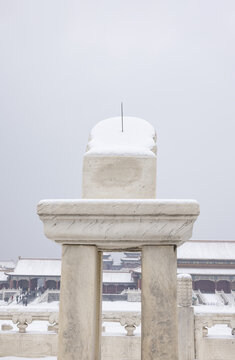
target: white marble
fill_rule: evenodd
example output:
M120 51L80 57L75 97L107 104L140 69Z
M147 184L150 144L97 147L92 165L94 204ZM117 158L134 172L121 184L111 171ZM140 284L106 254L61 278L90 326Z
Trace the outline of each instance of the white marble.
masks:
M196 359L203 360L234 360L235 348L235 313L233 312L230 313L226 312L218 312L211 313L209 308L208 313L196 313L194 317L194 321L195 327L194 331L195 335L195 347ZM209 329L218 324L223 324L228 326L227 330L231 335L223 335L216 332L215 331L215 335L209 335Z
M178 311L178 336L179 358L181 360L189 360L194 359L195 350L194 339L194 310L192 306L192 277L188 274L181 274L177 276L177 289Z
M177 276L177 293L178 305L185 307L190 307L192 304L192 278L190 274L180 274L178 275Z
M182 307L178 307L178 342L179 356L179 360L194 360L195 356L195 349L194 326L194 310L192 306L188 307L184 306ZM202 360L206 360L208 358L206 358Z
M47 237L59 243L68 244L73 244L96 245L100 250L129 249L141 249L142 245L176 244L180 244L191 237L192 233L193 224L199 213L199 206L197 202L193 200L117 200L56 200L54 201L46 200L40 202L38 206L38 213L44 224L44 230Z
M193 200L156 200L156 136L155 131L150 124L141 119L125 118L123 132L120 128L120 118L102 121L92 130L83 164L83 175L82 196L85 200L43 200L38 205L38 213L44 224L44 230L47 237L63 245L59 342L59 360L99 360L100 356L99 338L100 334L100 301L95 302L94 297L100 299L101 279L97 255L98 251L123 250L143 250L142 331L142 360L178 360L177 345L177 315L176 276L176 247L191 237L194 222L199 214L199 204ZM130 346L118 349L117 359L123 356L131 358ZM128 319L123 319L128 335L132 336L135 325Z
M156 136L154 128L146 120L130 117L124 117L124 132L121 131L121 118L117 117L104 120L98 123L91 131L87 149L83 159L83 174L82 197L91 199L104 198L125 198L129 199L138 198L156 198Z
M141 199L156 198L156 156L147 157L113 156L86 156L85 154L83 161L83 175L82 198L98 199L101 198L111 199L115 198L132 199L140 198Z
M178 344L177 311L177 283L176 279L177 259L175 246L144 246L142 250L142 290L141 294L142 302L141 324L142 322L141 360L178 360Z
M235 323L235 314L231 307L225 307L222 309L215 305L213 311L210 306L206 313L194 313L194 307L178 306L179 340L179 360L213 360L217 359L224 360L234 360L235 344L234 337L231 333ZM46 326L40 325L38 320L42 320L40 323L47 321L53 315L57 313L48 313L39 311L31 312L30 313L36 323L34 328L30 330L32 323L26 328L26 333L20 333L16 330L4 331L0 332L0 353L5 360L5 356L11 356L33 358L38 358L44 356L48 356L57 355L57 343L58 335L54 331L50 332L46 331ZM138 334L133 336L127 336L120 332L116 333L104 332L102 338L102 360L140 360L140 338ZM107 324L111 317L118 324L123 316L132 319L132 325L136 320L134 319L139 317L139 313L129 312L105 312L103 316L103 321ZM11 320L14 313L9 307L8 311L0 312L0 319ZM216 324L222 324L220 329L210 328ZM196 356L194 352L194 341L196 346ZM208 335L205 326L209 328ZM203 306L196 308L202 308ZM230 327L229 329L226 324Z
M58 360L71 360L79 358L83 360L96 360L100 359L100 341L101 325L100 321L101 313L101 296L100 291L101 265L101 257L95 246L91 246L63 245L62 258L61 290L60 295L59 325Z

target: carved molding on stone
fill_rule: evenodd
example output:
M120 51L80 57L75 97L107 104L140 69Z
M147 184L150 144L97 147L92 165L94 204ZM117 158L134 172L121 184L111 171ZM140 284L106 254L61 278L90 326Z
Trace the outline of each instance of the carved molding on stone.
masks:
M58 313L52 313L49 317L49 319L48 320L51 325L52 326L48 326L48 330L52 331L56 331L54 332L58 333L59 327L59 317Z
M127 332L127 336L133 336L135 331L136 327L140 325L140 317L134 316L122 316L120 320L120 324L125 327L125 329Z
M28 313L22 313L18 314L14 314L12 317L12 321L15 325L16 323L18 328L20 333L25 333L26 331L26 329L31 322L32 324L32 316L27 314Z
M177 289L178 305L181 306L186 307L190 307L192 304L192 279L190 275L188 274L179 274L177 277Z

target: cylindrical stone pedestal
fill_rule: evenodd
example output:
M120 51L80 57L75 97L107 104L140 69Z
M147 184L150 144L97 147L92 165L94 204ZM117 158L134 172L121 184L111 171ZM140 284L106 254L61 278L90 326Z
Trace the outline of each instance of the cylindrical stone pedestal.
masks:
M176 247L170 245L166 246L143 246L142 249L142 335L141 360L178 360L178 346L177 311L177 282L176 278L177 270L177 264Z
M97 250L96 246L71 245L62 245L62 265L59 319L59 335L58 360L99 360L100 356L100 320L101 294L100 290L101 262L101 255Z

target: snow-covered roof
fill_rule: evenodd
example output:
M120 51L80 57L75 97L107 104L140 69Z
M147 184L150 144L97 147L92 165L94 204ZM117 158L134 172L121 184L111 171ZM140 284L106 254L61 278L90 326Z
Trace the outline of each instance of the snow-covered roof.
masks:
M137 273L141 273L141 267L136 267L138 268L133 269L133 272Z
M14 269L15 265L16 264L12 261L0 261L0 270L3 269Z
M225 268L178 268L177 271L178 274L183 274L198 275L196 274L203 275L235 275L235 269L227 268L223 269Z
M112 252L111 255L111 257L113 261L113 265L118 266L122 263L121 262L120 260L123 255L123 253L121 252Z
M184 243L184 244L177 248L177 255L178 259L199 259L204 260L208 259L215 260L235 260L235 241L212 241L208 240L208 241L193 240Z
M177 268L177 273L180 274L190 274L211 275L235 275L235 269L227 268L203 268L205 267L197 268L188 268L184 267L186 268ZM132 271L136 273L141 273L141 267L139 267L135 269Z
M110 156L114 155L125 156L155 156L156 151L155 140L156 133L152 125L145 120L134 117L125 116L123 119L123 131L122 133L121 117L114 117L101 121L92 129L87 149L86 155L103 155Z
M11 275L24 275L43 276L60 276L61 272L61 260L59 259L38 259L20 258L17 263L15 268L13 272L9 273Z
M124 283L133 282L130 272L105 272L104 270L103 275L103 282L106 283Z
M0 271L0 282L4 282L7 281L8 276L2 271Z
M124 257L120 259L122 260L120 261L124 261L133 262L140 261L140 257Z

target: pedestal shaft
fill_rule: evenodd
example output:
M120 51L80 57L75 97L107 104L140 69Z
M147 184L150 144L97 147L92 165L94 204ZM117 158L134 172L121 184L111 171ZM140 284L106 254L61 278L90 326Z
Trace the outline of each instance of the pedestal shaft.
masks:
M142 345L141 349L142 355L141 360L178 360L178 345L177 322L177 283L176 279L177 269L177 265L176 250L174 246L143 246L142 251Z
M100 353L100 289L99 285L100 281L101 263L101 258L95 246L69 245L63 245L62 250L62 273L60 299L59 322L59 337L58 360L94 360L98 360Z

